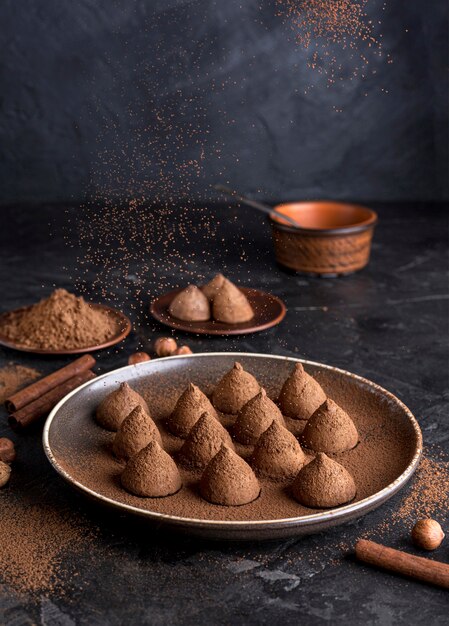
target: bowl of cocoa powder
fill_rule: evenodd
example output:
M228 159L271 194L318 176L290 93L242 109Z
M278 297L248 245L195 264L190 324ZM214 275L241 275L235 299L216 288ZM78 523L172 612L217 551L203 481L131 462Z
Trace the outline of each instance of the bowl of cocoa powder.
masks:
M241 353L209 353L159 359L125 367L101 376L68 395L48 416L43 435L44 450L52 466L66 481L86 495L121 512L138 515L176 531L209 538L232 540L257 540L293 537L320 531L357 518L380 506L406 484L417 467L422 449L422 438L419 426L409 409L394 395L374 383L349 372L322 364L279 356ZM322 403L314 419L323 423L322 411L333 412L337 404L350 428L341 433L347 445L333 450L316 444L318 432L308 426L308 437L303 432L311 418L305 419L318 403ZM339 492L335 494L334 478L316 494L304 493L314 481L313 477L296 486L305 462L319 476L327 473L344 479ZM263 411L273 411L280 423L262 433L259 440L248 438L248 424ZM206 413L190 423L188 411L198 402ZM306 414L297 413L289 398L296 389ZM269 441L275 449L287 451L275 468ZM234 394L236 381L242 383L234 398L238 404L229 403L229 391ZM223 438L225 448L222 452L216 437ZM294 468L290 451L300 460ZM306 394L301 392L302 381L306 381ZM143 428L136 440L136 429Z
M95 351L112 346L123 340L131 330L131 322L123 313L107 305L90 303L63 289L56 289L50 296L32 305L6 312L0 315L0 345L13 349L33 353L54 355L73 354Z

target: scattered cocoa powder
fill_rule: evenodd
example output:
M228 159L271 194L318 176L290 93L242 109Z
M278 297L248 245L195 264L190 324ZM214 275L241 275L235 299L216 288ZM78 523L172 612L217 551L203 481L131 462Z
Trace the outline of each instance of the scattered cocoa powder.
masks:
M40 377L40 373L36 370L32 368L10 363L0 369L0 403L3 404L8 397Z
M431 517L439 519L449 516L449 461L426 456L422 458L414 477L412 488L401 502L399 508L392 513L391 520L393 524L403 522L411 528L418 518Z
M93 307L81 297L77 297L63 289L57 289L47 298L29 307L16 311L4 314L0 324L0 331L3 336L21 346L29 348L54 350L83 348L104 343L110 339L121 330L116 317L111 315L108 311Z
M67 569L67 555L88 550L96 536L97 530L83 521L79 516L67 511L56 510L49 505L29 503L9 487L0 492L1 529L2 537L0 541L0 580L13 588L18 592L44 594L60 590L62 585L62 575Z

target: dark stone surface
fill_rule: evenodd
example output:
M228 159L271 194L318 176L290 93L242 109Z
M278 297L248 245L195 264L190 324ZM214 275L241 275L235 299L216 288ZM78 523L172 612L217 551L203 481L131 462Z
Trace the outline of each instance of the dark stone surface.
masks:
M197 194L206 200L210 183L228 180L237 188L271 198L292 199L326 197L366 200L440 200L448 198L447 173L447 3L440 0L429 7L421 0L371 0L365 4L377 38L383 45L383 57L376 55L376 44L370 49L355 36L347 39L355 48L327 47L319 49L323 70L331 72L333 68L325 54L334 55L341 66L334 84L328 84L328 76L308 67L315 51L314 41L308 50L297 44L290 19L279 17L288 0L255 2L195 0L116 0L112 2L46 0L45 5L33 0L4 0L0 5L1 34L0 77L0 205L15 202L77 202L99 191L109 196L126 197L142 194L149 199ZM365 54L369 64L361 63L360 54Z
M359 536L367 530L384 543L412 551L404 524L381 529L381 522L397 509L406 490L372 513L351 524L312 537L271 544L226 545L167 535L162 530L90 503L61 481L44 458L38 432L11 435L17 443L19 459L12 484L17 492L61 510L82 513L88 527L99 527L98 538L70 563L79 572L66 596L20 597L5 586L0 586L0 623L10 626L37 623L47 626L78 624L299 624L447 624L448 593L356 564L349 552ZM237 350L299 356L339 366L376 381L398 395L416 415L423 430L427 455L435 455L436 446L448 453L448 326L447 206L381 205L371 264L365 271L345 278L326 280L288 275L274 265L268 228L263 218L243 210L216 207L215 214L222 221L216 239L195 252L195 243L175 242L192 261L192 272L213 272L224 267L241 282L268 289L284 299L289 310L283 324L266 332L235 339L177 336L191 345L194 351ZM66 225L74 222L80 211L43 207L37 212L14 207L4 211L0 242L0 280L3 287L1 310L14 308L48 294L54 285L72 288L71 274L76 274L76 256L83 256L86 247ZM153 339L167 331L142 315L146 306L136 306L137 286L118 273L117 303L141 325L122 347L97 354L99 373L126 364L127 357L137 346L149 349ZM1 362L29 363L46 373L69 359L45 359L1 349ZM182 283L176 268L168 269L162 258L147 277L142 293L153 293L152 285L164 274L167 286ZM99 267L89 267L86 290L97 300L101 291L91 286ZM444 544L435 557L449 561L448 547ZM0 436L12 434L2 417Z

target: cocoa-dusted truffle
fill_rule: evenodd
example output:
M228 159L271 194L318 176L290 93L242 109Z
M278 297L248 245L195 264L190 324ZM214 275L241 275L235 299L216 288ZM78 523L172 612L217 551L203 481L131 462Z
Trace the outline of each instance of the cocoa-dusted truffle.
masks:
M246 403L239 412L237 419L233 427L233 435L236 440L243 444L255 444L259 438L269 427L274 419L283 426L285 423L282 414L277 406L267 396L265 389L261 389L260 392Z
M225 277L221 273L217 273L214 278L201 288L204 294L208 299L212 302L225 281Z
M167 426L174 435L181 437L186 437L189 433L202 414L206 412L217 418L216 412L206 395L194 384L190 383L179 398L172 413L167 421Z
M300 445L292 433L274 419L271 425L261 436L255 447L251 461L252 467L259 476L275 479L285 479L294 477L305 462L305 456Z
M301 363L296 363L295 367L289 377L285 382L281 390L279 397L278 402L283 414L295 419L308 419L313 413L326 399L326 395L318 382L313 379L313 377L306 373Z
M222 412L234 414L238 413L245 404L259 392L260 386L256 379L249 373L245 371L240 363L236 362L231 370L225 374L223 378L218 383L212 395L212 402L215 407Z
M204 499L214 504L229 506L243 505L252 502L260 495L260 485L250 466L246 462L227 446L223 445L207 466L200 480L200 493Z
M223 443L233 448L232 440L229 434L219 421L209 413L205 412L196 423L189 434L178 454L179 462L185 466L200 469L204 468L220 449Z
M137 406L124 420L116 434L113 443L113 452L119 458L127 459L135 455L153 440L156 440L162 446L162 441L160 433L156 425L150 416L145 412L141 406Z
M138 404L149 414L148 405L141 395L134 391L126 382L120 384L119 388L106 396L97 408L96 413L96 421L103 427L112 431L117 431L123 421Z
M254 316L254 312L248 300L241 290L228 280L224 279L223 284L215 296L212 305L212 310L213 318L217 321L232 324L242 323L251 320Z
M335 507L346 503L352 500L356 494L356 487L353 479L350 473L341 465L328 457L323 453L318 453L314 460L300 470L291 488L293 496L299 503L305 506L315 508L324 508Z
M200 289L194 285L190 285L174 297L169 307L169 311L172 316L185 321L206 321L210 319L210 307L208 299Z
M309 448L317 452L334 453L340 453L354 448L358 442L358 432L353 422L347 413L337 404L332 400L328 398L313 414L308 421L302 434L302 442Z
M135 495L143 497L163 497L176 493L182 486L181 478L177 466L173 460L162 448L157 441L153 440L142 450L135 456L129 460L121 476L121 482L124 488L129 492Z

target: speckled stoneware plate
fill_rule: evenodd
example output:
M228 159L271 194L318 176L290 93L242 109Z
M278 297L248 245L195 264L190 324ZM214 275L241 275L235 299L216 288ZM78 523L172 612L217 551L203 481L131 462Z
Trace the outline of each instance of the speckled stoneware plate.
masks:
M254 317L247 322L232 324L214 321L191 322L178 319L170 314L169 307L174 297L185 288L180 288L160 296L151 303L150 311L154 318L163 324L172 328L193 334L216 335L222 336L248 334L266 330L280 323L286 315L286 308L282 300L272 294L251 288L239 287L249 301L254 311Z
M241 353L210 353L165 358L125 367L99 377L67 395L53 410L46 421L43 434L43 445L49 461L63 478L87 495L117 509L142 516L166 528L207 538L231 540L269 540L306 535L355 519L378 507L405 485L417 467L422 449L422 436L418 423L408 408L395 396L371 381L337 368L304 360L269 355ZM153 416L160 427L188 382L193 381L208 393L237 360L266 388L269 395L275 398L297 360L319 381L325 391L349 412L359 430L360 444L337 460L353 472L357 488L356 499L345 506L324 510L305 509L292 499L286 486L281 489L280 505L269 518L263 518L263 498L275 487L262 483L262 493L255 502L239 507L219 507L205 503L198 495L195 482L186 482L180 492L167 498L139 498L126 493L120 486L119 477L123 467L111 455L109 446L114 436L98 426L93 419L95 409L101 400L121 382L126 382L145 396ZM196 515L188 515L188 498L196 498ZM164 446L171 452L174 438L163 432ZM363 465L363 477L358 476L357 467ZM209 519L204 519L206 509Z
M93 303L89 303L92 308L108 312L108 313L115 322L117 330L112 337L103 343L80 348L64 349L57 350L53 349L48 349L34 348L20 344L11 340L0 332L0 345L12 349L19 351L44 355L55 355L80 354L90 352L95 352L115 345L120 342L128 336L132 328L131 322L127 316L120 311L107 305ZM31 307L22 307L22 308L6 312L0 315L0 329L2 321L6 321L11 314L16 314L25 311Z

